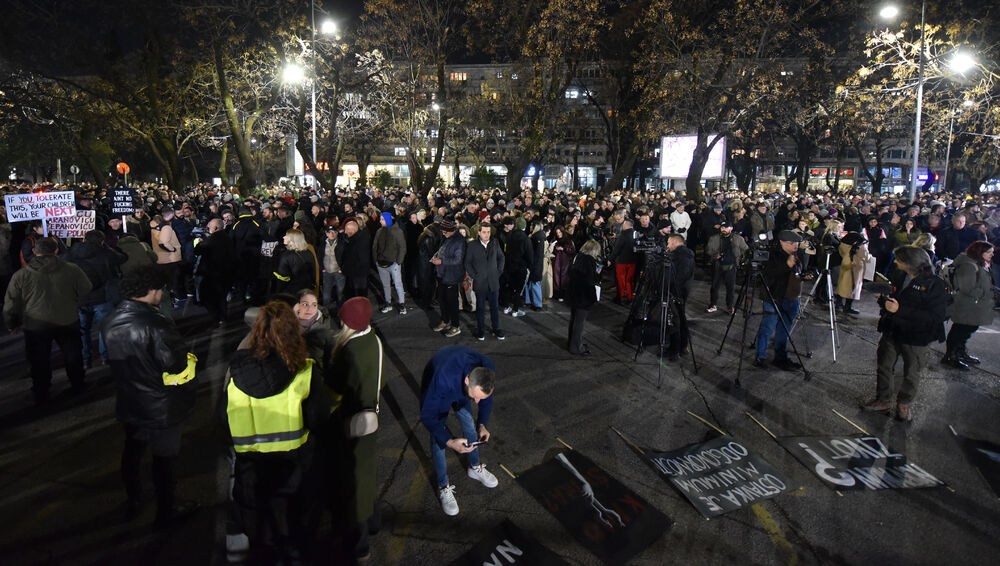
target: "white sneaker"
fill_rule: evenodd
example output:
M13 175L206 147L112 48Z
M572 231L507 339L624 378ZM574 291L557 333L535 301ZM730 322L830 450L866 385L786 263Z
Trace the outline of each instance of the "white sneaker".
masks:
M454 495L455 485L449 485L439 490L439 497L441 502L442 508L446 515L451 516L456 516L459 512L459 507L456 499Z
M393 308L388 304L380 308L380 312L384 314L390 312Z
M512 307L508 306L503 309L503 313L505 314L509 314L513 311Z
M514 317L522 317L526 314L524 310L518 309L518 310L513 312L512 315Z
M718 308L714 305L712 305L708 307L705 312L708 313L713 313L718 311Z
M478 465L480 466L470 467L467 472L469 477L478 481L488 488L493 488L498 485L498 481L495 475L494 475L486 469L484 464Z
M440 324L433 328L433 331L438 332L442 331L449 327L449 325L444 322L441 322Z
M401 305L399 308L398 314L402 316L407 314L407 310L406 307Z

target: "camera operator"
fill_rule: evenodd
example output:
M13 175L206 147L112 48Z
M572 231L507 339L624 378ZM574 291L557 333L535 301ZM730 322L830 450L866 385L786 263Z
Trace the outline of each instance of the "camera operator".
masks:
M763 309L763 314L756 340L756 353L754 365L760 368L767 367L766 355L769 338L774 334L774 366L790 372L799 369L801 365L789 359L787 353L788 329L790 329L799 311L799 297L803 280L801 262L797 253L802 239L801 235L788 230L782 230L778 235L779 244L773 247L768 260L763 269L763 276L767 288L761 290ZM778 308L778 312L768 297L768 290ZM778 318L779 313L784 324L779 323Z
M843 224L838 220L830 219L823 234L820 239L820 253L817 267L821 270L828 267L831 284L829 288L835 288L833 281L839 281L839 275L842 258L839 252L840 236ZM824 281L816 288L816 299L823 305L836 298L828 296L828 286Z
M718 233L712 235L707 242L705 250L707 256L712 263L713 273L710 294L710 304L705 312L712 313L717 311L718 292L720 283L724 282L726 289L726 308L731 315L734 311L736 270L749 248L742 237L733 235L733 225L726 221L721 221Z
M819 242L814 233L809 227L809 223L807 218L800 218L797 222L795 227L792 231L802 236L803 240L799 247L800 252L800 256L803 261L803 271L810 269L810 267L816 268L811 265L817 253L817 246Z
M694 274L695 264L694 252L685 246L685 241L683 236L679 234L670 234L666 239L666 249L668 260L670 280L670 290L672 297L670 309L676 309L673 317L674 323L670 325L668 329L669 344L666 354L670 361L676 361L682 351L686 349L688 341L688 330L686 317L684 311Z
M889 414L892 399L896 392L896 417L907 422L913 418L910 404L916 396L918 383L925 367L928 344L945 340L944 323L947 298L943 280L934 275L929 255L921 248L905 246L895 249L895 270L890 271L890 279L893 291L889 296L879 295L880 317L877 328L882 335L877 348L877 374L876 399L863 406L865 410ZM903 375L901 380L895 380L894 369L899 357L903 357Z

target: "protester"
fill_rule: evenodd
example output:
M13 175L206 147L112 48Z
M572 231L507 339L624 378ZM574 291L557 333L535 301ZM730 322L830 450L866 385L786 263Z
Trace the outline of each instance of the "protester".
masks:
M782 370L793 371L802 368L800 364L789 359L787 350L788 334L799 311L799 297L803 280L797 252L801 236L785 229L778 234L778 245L771 249L769 258L764 267L763 276L767 287L761 291L763 313L756 339L756 354L754 365L760 368L767 367L766 356L769 340L774 334L774 365Z
M4 302L4 315L6 323L12 331L22 329L24 333L26 357L30 368L35 405L43 405L48 402L52 377L51 348L53 340L57 343L63 355L67 376L75 393L83 392L86 388L79 311L79 301L91 291L92 284L82 269L55 256L58 246L52 238L40 238L35 241L27 265L14 273L6 291Z
M405 237L398 224L393 222L392 213L384 212L378 217L382 227L375 235L373 245L373 253L379 278L382 284L384 301L380 311L384 314L392 310L390 279L391 286L395 288L398 300L398 313L405 316L406 312L403 284L402 279L402 267L406 254L406 244Z
M868 242L858 232L850 232L842 238L838 250L841 260L838 283L835 290L837 306L839 308L843 299L843 311L847 314L856 315L861 313L853 307L853 302L860 299L865 267L871 257L867 246Z
M488 488L496 488L498 479L481 464L476 442L489 442L491 434L487 427L493 406L494 380L495 365L490 358L464 346L453 345L440 348L425 367L422 378L420 399L421 421L429 432L431 453L442 510L449 516L458 515L459 508L455 495L456 486L451 484L447 474L446 447L467 458L467 475ZM445 425L447 416L453 409L462 429L461 437L452 437ZM478 407L476 420L472 415L472 403Z
M944 323L947 299L943 281L934 275L930 258L924 250L916 247L900 247L895 250L895 270L889 275L894 290L890 295L878 297L881 309L878 329L882 334L876 353L877 363L876 398L863 406L865 410L886 413L891 412L893 397L896 397L896 417L907 422L913 418L911 405L917 394L917 388L925 367L928 345L932 342L945 340ZM899 380L893 375L899 357L903 357L903 374Z
M444 237L439 248L429 262L435 266L438 281L439 296L438 300L441 308L441 322L433 329L439 332L443 331L445 336L451 338L460 334L459 302L460 287L466 275L465 263L466 243L465 238L458 232L455 223L445 219L439 224Z
M195 239L194 253L197 258L195 274L200 281L198 286L200 302L206 307L213 321L220 326L225 324L228 314L228 295L234 280L234 272L238 273L238 256L233 241L223 228L223 221L215 217L207 223L208 235L205 239Z
M499 300L500 274L504 271L505 258L498 242L491 237L492 225L482 222L478 232L478 238L467 245L465 259L465 268L473 283L473 289L476 294L476 313L477 327L474 335L479 342L485 339L485 312L487 303L489 304L492 330L498 340L505 340L505 334L500 325Z
M182 384L178 376L190 371L186 343L171 321L157 310L168 282L162 266L143 266L126 273L120 284L120 293L124 299L105 321L101 333L107 346L111 373L116 385L116 415L125 432L125 443L121 462L121 472L127 494L126 519L138 517L143 502L140 464L147 447L153 452L152 471L157 503L156 526L166 527L190 508L175 504L175 463L180 451L183 424L194 409L196 385L190 379Z
M186 293L183 288L182 255L181 245L169 221L173 218L173 211L167 208L162 216L157 214L150 222L152 245L153 250L157 253L157 263L163 266L167 273L170 290L173 294L173 307L178 308L186 297Z
M331 225L325 228L324 233L325 237L321 241L317 248L317 255L322 269L321 274L321 281L323 304L328 309L332 309L346 300L344 294L346 281L343 271L343 259L345 246L337 228Z
M505 259L504 276L502 288L504 296L501 301L505 304L504 313L517 317L526 315L523 309L531 266L534 262L534 248L525 232L526 222L523 217L514 218L509 216L504 221L505 238L503 251Z
M367 296L367 285L370 267L371 249L371 241L369 231L361 229L357 218L351 217L344 221L344 234L345 238L342 268L345 278L345 297L349 298L357 296Z
M984 241L975 241L961 254L956 257L951 267L954 285L954 302L951 314L952 326L948 333L946 341L946 352L941 363L963 370L968 370L968 364L979 364L981 360L967 352L967 342L979 327L993 324L993 283L991 271L994 253L993 245Z
M571 310L570 316L568 346L569 352L576 355L590 355L590 349L583 341L584 328L589 310L598 300L597 289L599 282L599 276L602 266L597 263L597 258L600 252L600 244L593 240L587 240L574 257L569 271L566 301Z
M625 220L622 225L621 234L616 239L612 252L612 257L615 264L616 290L615 302L620 304L624 301L630 302L634 299L633 284L635 279L638 256L634 249L634 234L633 225L630 220Z
M749 249L743 237L733 236L733 225L724 220L719 223L719 233L712 235L708 240L705 250L706 255L711 262L712 270L712 276L709 305L705 311L709 313L717 312L718 294L720 284L724 283L726 291L726 310L730 314L734 313L735 297L735 285L737 269L740 265L744 256L748 253Z
M92 335L91 330L95 328L99 329L105 317L112 311L119 301L118 286L121 271L120 266L127 258L121 253L117 253L106 245L103 232L96 230L86 233L82 242L73 245L65 256L67 261L80 267L90 280L92 287L91 291L79 299L79 315L84 369L90 369L93 363L91 357ZM99 338L99 352L102 363L107 363L107 351L103 340Z
M301 231L289 229L283 238L285 249L279 257L274 276L278 281L276 289L279 293L294 294L303 289L309 289L318 290L319 274L315 253L307 244Z
M312 359L292 308L282 301L273 301L263 306L254 322L244 348L238 349L231 359L220 405L225 408L225 422L235 453L233 497L239 507L240 521L250 541L252 556L262 563L292 564L301 562L310 541L304 539L303 522L315 501L306 481L313 463L313 444L310 433L320 428L329 417L331 404L318 367Z

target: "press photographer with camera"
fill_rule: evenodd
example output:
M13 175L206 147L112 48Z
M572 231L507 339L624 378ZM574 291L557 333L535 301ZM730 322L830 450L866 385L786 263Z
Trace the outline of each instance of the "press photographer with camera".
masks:
M876 398L863 406L864 410L889 414L891 410L892 397L896 396L896 417L907 422L913 418L910 405L916 396L919 382L925 367L928 344L945 340L944 323L947 298L943 280L934 274L929 255L921 248L905 246L895 249L895 269L890 271L891 294L879 294L880 317L877 328L882 335L877 348L877 373ZM900 356L903 360L902 380L895 380L894 369Z
M793 371L801 368L800 364L789 359L787 351L788 333L799 311L802 281L806 279L802 274L801 262L797 253L802 239L800 235L789 230L782 230L778 235L779 244L772 248L768 259L763 268L763 277L767 288L762 290L763 314L756 339L756 353L754 365L759 368L767 368L766 355L768 342L774 333L774 365L782 370ZM777 319L780 314L781 322Z
M721 221L719 231L711 236L706 245L705 252L712 264L712 281L710 291L710 303L705 312L712 313L717 311L718 294L720 283L724 282L726 289L726 308L730 315L734 312L736 271L749 249L743 237L733 234L733 225L726 221Z

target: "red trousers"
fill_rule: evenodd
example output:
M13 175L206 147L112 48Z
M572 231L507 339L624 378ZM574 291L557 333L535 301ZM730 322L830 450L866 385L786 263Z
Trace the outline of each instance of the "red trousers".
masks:
M625 264L617 263L615 267L617 288L616 291L616 297L620 300L623 296L629 300L633 300L633 284L636 268L636 264Z

